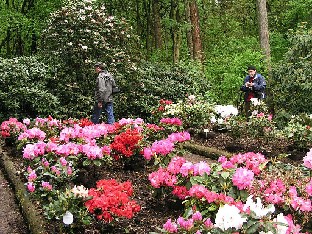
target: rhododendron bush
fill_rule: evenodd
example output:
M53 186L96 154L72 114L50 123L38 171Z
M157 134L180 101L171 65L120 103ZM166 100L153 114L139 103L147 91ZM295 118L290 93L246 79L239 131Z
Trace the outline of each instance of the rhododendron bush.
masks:
M191 139L190 134L183 130L183 124L179 118L163 118L157 123L146 123L141 119L122 119L112 125L104 124L93 125L88 119L76 120L57 120L49 116L48 118L26 119L22 122L12 120L2 125L0 130L8 132L3 137L7 136L18 129L17 146L21 151L25 168L25 186L32 197L41 203L48 218L61 220L68 225L86 225L98 220L104 223L118 222L118 218L132 218L140 209L133 192L131 181L117 181L113 178L108 180L99 178L95 187L86 188L76 184L78 175L85 169L89 170L88 176L92 176L95 167L109 167L115 163L133 163L133 168L141 167L152 172L147 176L152 188L149 192L164 198L178 200L183 204L184 214L179 217L171 217L158 231L168 233L300 233L301 225L307 224L311 219L312 206L311 202L312 188L311 172L312 166L311 151L304 157L302 166L285 165L266 159L262 154L250 152L237 154L229 158L220 156L217 162L209 164L204 161L193 163L184 158L183 143ZM143 161L144 165L139 165L136 159Z

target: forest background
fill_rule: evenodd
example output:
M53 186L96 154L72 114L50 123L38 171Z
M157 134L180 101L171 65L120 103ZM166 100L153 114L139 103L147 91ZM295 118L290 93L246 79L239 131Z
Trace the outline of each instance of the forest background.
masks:
M278 119L286 121L293 114L304 113L312 113L312 55L312 0L76 0L72 1L50 0L6 0L0 2L0 121L12 116L19 118L51 115L56 118L76 117L80 118L90 116L92 110L94 83L94 63L100 61L106 64L109 69L114 75L123 92L115 96L115 110L117 118L128 117L150 118L151 109L162 99L169 99L175 101L184 100L187 95L194 95L212 103L223 104L236 104L241 101L240 89L248 65L255 65L258 71L267 78L267 103Z

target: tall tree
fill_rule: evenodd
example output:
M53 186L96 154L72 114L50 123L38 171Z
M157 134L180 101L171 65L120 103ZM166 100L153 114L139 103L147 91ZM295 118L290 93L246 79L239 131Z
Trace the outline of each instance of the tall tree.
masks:
M267 13L266 0L257 0L258 14L259 32L260 40L260 44L261 48L263 51L266 59L268 71L272 70L271 69L271 56L269 39L269 35L268 20Z
M161 20L160 13L159 0L153 0L152 5L153 10L154 24L154 29L155 45L156 49L161 49L163 44L162 37L162 33Z
M202 43L200 33L199 14L198 8L196 0L191 0L190 3L190 17L192 28L192 34L193 54L193 59L200 61L204 60L203 59Z
M192 33L192 29L191 27L187 27L186 32L187 40L187 44L190 56L191 58L195 57L193 55L193 46ZM185 0L185 14L186 22L190 24L188 25L191 25L190 10L190 5L189 0Z
M171 0L171 7L170 18L171 18L173 23L172 24L171 28L172 42L173 62L174 63L180 62L179 61L180 54L181 38L182 40L180 24L181 19L180 18L179 5L179 1L177 0Z

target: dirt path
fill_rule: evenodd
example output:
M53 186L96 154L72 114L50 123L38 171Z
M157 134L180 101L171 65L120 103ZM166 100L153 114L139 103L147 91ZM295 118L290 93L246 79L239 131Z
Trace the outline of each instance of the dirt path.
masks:
M27 226L25 225L23 217L20 212L18 205L16 203L15 196L11 187L9 183L5 178L1 167L0 170L0 224L0 233L3 234L28 234Z

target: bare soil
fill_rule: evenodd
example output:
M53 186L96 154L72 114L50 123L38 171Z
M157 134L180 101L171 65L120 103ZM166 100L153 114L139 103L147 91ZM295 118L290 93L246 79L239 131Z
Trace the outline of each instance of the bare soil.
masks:
M25 224L23 217L15 200L15 197L14 192L9 183L6 179L1 169L0 171L0 226L0 233L3 234L28 234L28 229L26 225Z

